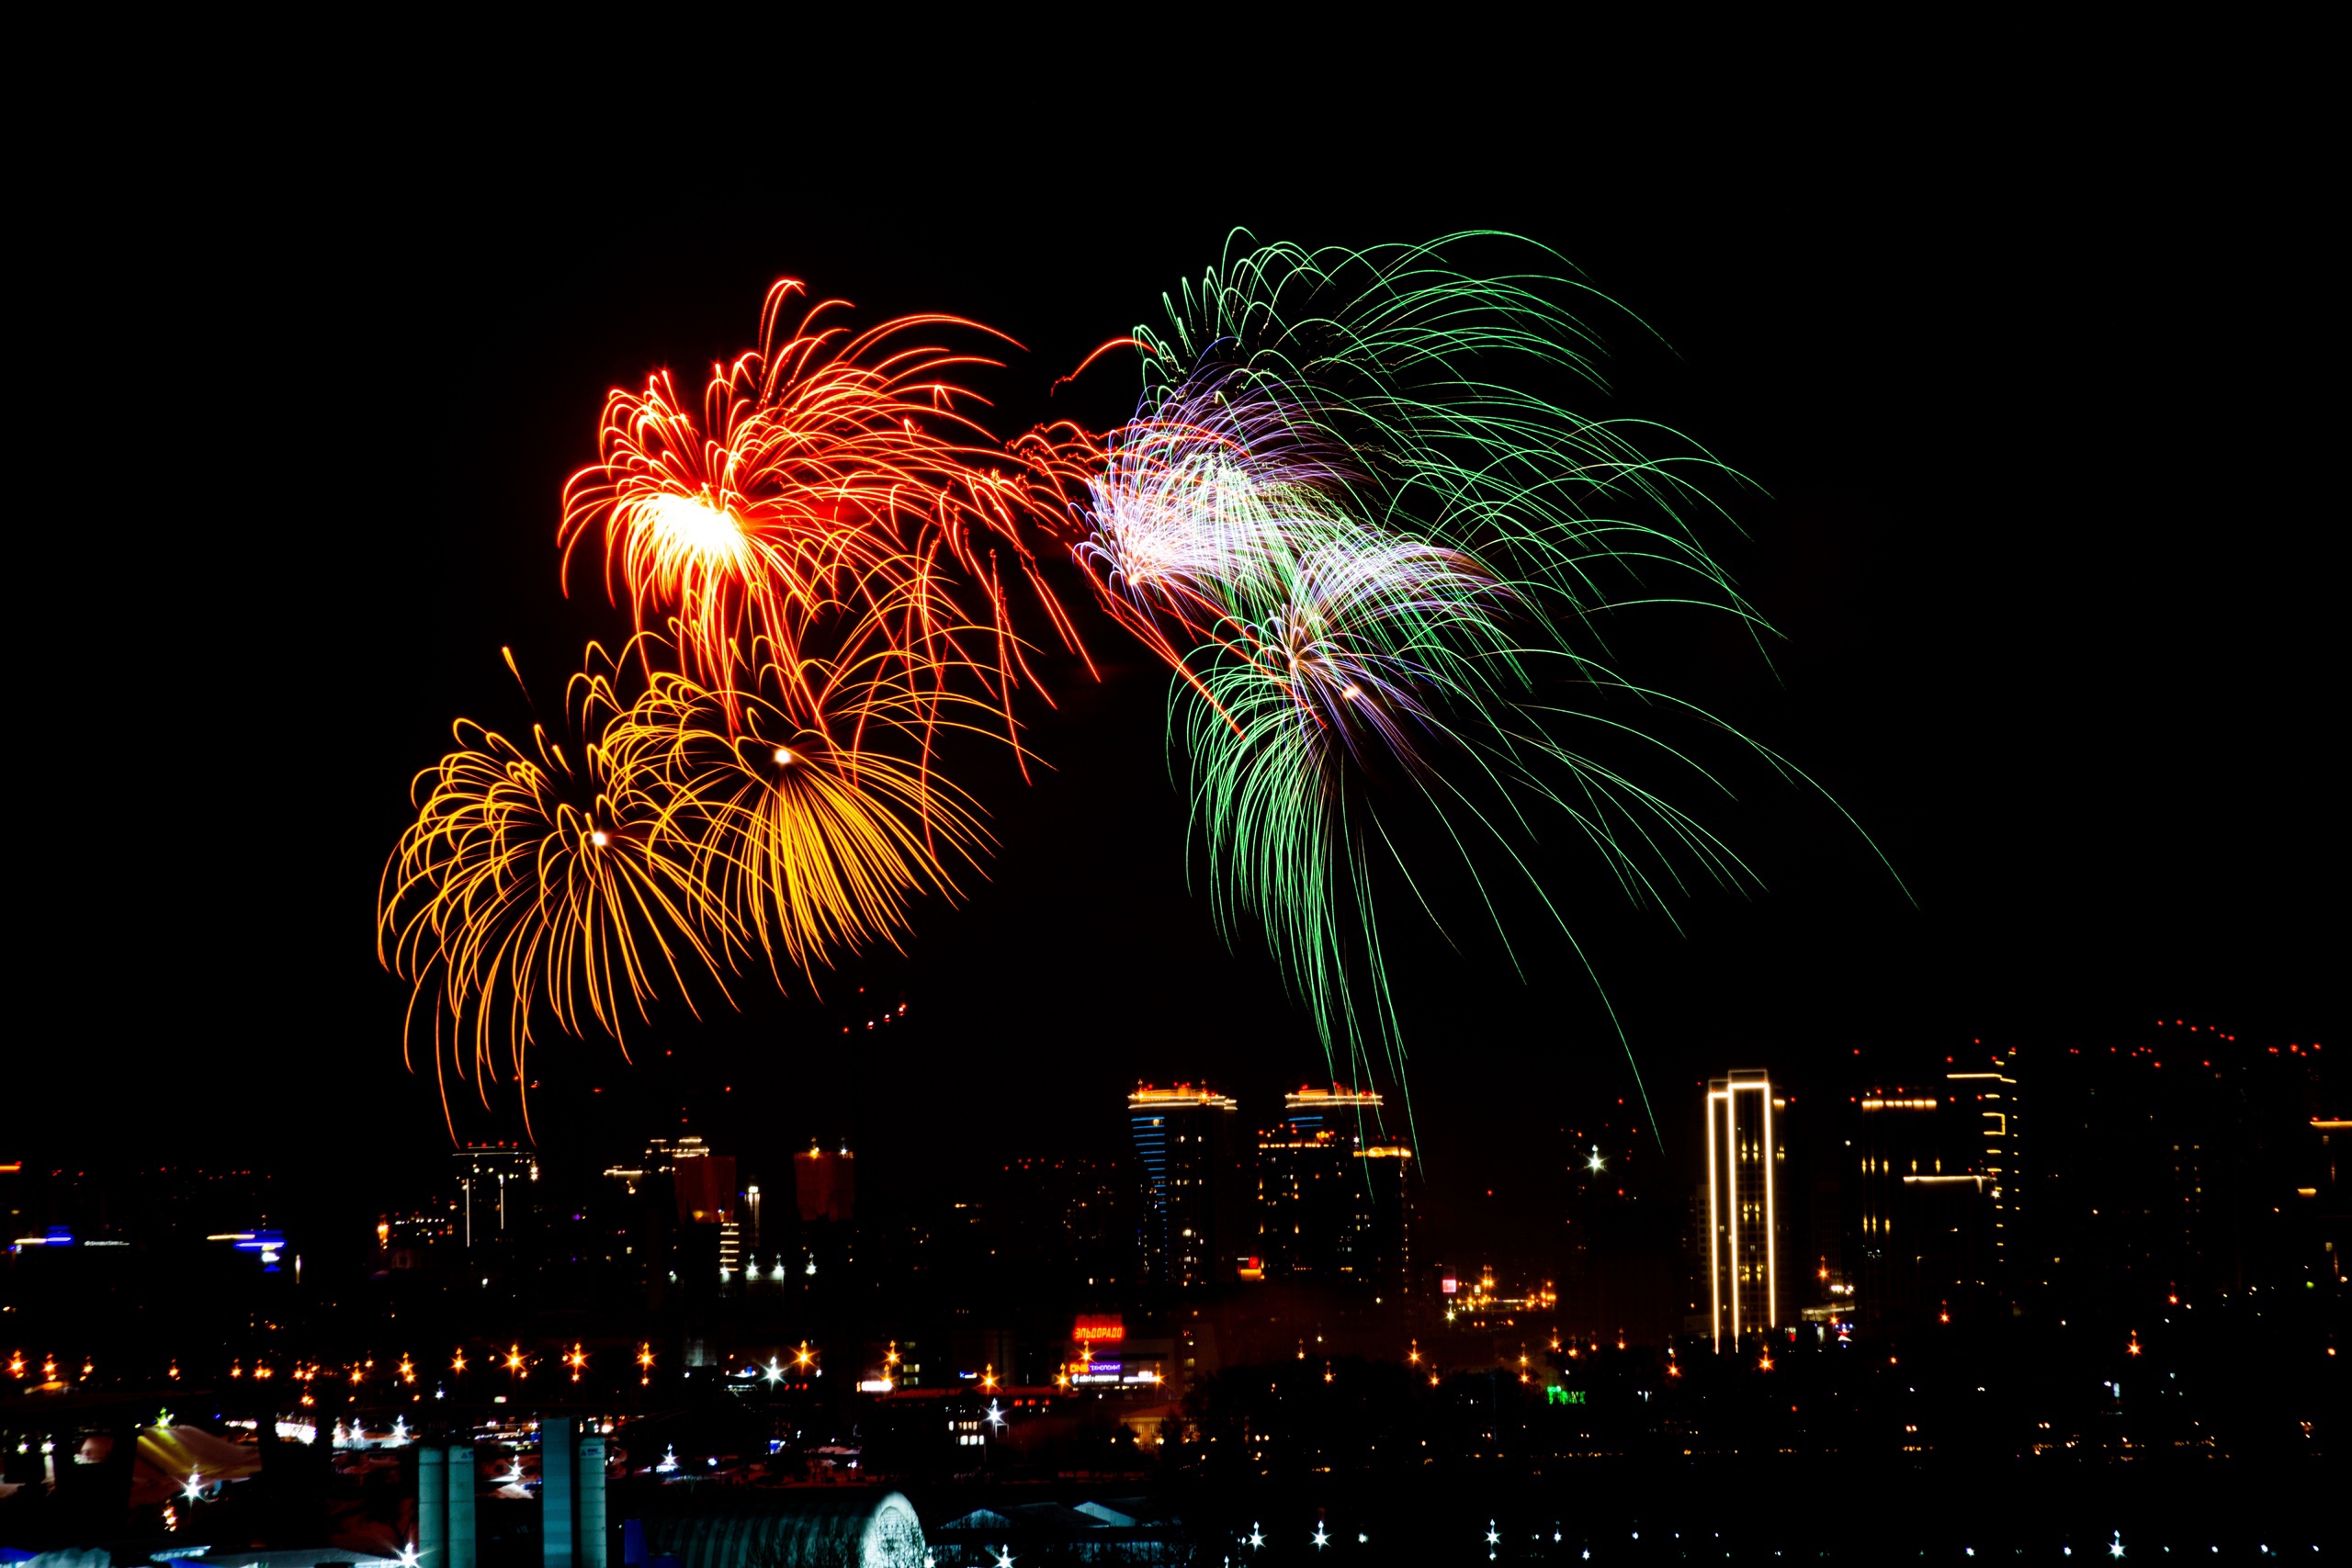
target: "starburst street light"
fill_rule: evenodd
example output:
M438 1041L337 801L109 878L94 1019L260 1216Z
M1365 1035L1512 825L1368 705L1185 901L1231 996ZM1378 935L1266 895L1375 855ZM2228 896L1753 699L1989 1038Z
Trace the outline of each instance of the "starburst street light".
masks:
M2120 1559L2125 1555L2125 1550L2120 1540L2120 1530L2115 1532L2109 1550L2110 1557Z
M767 1363L764 1375L767 1382L772 1385L780 1382L784 1375L783 1370L773 1354Z
M1327 1546L1329 1542L1329 1538L1323 1524L1319 1520L1313 1540L1313 1543L1318 1550Z
M1254 1549L1261 1549L1264 1543L1264 1538L1258 1523L1253 1521L1252 1531L1248 1540L1250 1545Z
M1489 1528L1485 1538L1487 1544L1491 1547L1498 1545L1500 1537L1494 1521L1490 1519Z
M1596 1145L1587 1162L1588 1170L1597 1175L1603 1170L1605 1162Z
M202 1495L202 1485L200 1480L200 1472L192 1471L183 1490L183 1496L189 1501L200 1500Z
M1005 1418L998 1403L993 1400L986 1414L986 1418L992 1427L1002 1427L1005 1424Z

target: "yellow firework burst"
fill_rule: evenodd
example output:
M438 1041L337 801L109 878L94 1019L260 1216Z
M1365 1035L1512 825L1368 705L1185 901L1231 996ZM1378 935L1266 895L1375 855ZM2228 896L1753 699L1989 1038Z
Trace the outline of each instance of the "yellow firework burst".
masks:
M664 779L619 765L602 735L622 711L611 663L591 648L591 670L570 682L565 707L571 745L535 723L525 744L465 719L454 726L458 748L417 777L413 792L417 816L390 855L379 886L379 959L412 986L406 1038L412 1049L427 1021L447 1109L447 1066L475 1080L481 1094L497 1076L502 1050L519 1082L540 1009L574 1036L594 1025L621 1042L630 1015L643 1021L652 998L668 992L693 1006L699 987L725 995L724 975L739 942L722 904L695 875L696 845L676 835L680 805Z

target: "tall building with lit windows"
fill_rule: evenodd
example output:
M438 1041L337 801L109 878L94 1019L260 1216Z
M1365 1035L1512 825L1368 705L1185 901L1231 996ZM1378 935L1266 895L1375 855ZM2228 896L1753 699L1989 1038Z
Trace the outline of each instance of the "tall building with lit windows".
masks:
M2012 1271L2024 1254L2018 1203L2024 1189L2022 1164L2023 1130L2018 1082L2008 1071L2017 1054L2013 1047L2007 1062L1996 1058L1993 1071L1951 1071L1946 1074L1950 1108L1960 1123L1954 1131L1977 1145L1973 1170L1985 1178L1984 1190L1991 1205L1990 1263L1995 1278L2013 1292Z
M1857 1317L1867 1333L1897 1332L1910 1325L1981 1315L1992 1301L1992 1192L2000 1179L1985 1170L1986 1137L1980 1109L1956 1081L1929 1078L1924 1087L1877 1087L1857 1097L1846 1147L1852 1200L1849 1252Z
M1148 1285L1161 1290L1189 1291L1234 1280L1241 1253L1241 1177L1237 1100L1206 1089L1182 1082L1170 1089L1140 1085L1128 1098L1130 1126L1141 1170L1143 1201L1139 1239L1143 1277Z
M1738 1069L1708 1083L1706 1104L1706 1152L1707 1301L1714 1348L1736 1348L1743 1337L1779 1327L1781 1316L1779 1269L1779 1178L1787 1155L1780 1113L1785 1109L1764 1069Z
M469 1247L504 1238L511 1231L520 1228L531 1211L532 1186L540 1175L535 1152L526 1148L501 1144L465 1145L453 1152L452 1158L459 1191L460 1237Z
M1383 1298L1411 1293L1412 1149L1380 1131L1381 1096L1336 1085L1327 1089L1306 1087L1286 1096L1284 1122L1261 1134L1258 1143L1256 1256L1265 1279L1306 1278L1346 1281L1370 1288Z

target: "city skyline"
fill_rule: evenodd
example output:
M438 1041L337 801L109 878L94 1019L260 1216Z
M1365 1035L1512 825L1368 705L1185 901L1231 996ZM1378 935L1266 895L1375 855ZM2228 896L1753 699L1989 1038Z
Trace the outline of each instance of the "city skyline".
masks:
M1783 1529L1754 1498L1834 1477L1850 1523L1863 1545L1961 1497L2231 1508L2232 1485L2294 1493L2341 1437L2346 1081L2338 598L2324 562L2333 427L2307 384L2329 341L2317 96L2275 90L2257 112L2177 75L2015 51L1969 80L1762 77L1753 101L1586 106L1581 68L1493 91L1428 69L1378 113L1226 80L1116 116L1105 73L901 125L728 110L707 152L557 114L510 139L430 96L238 90L203 72L90 102L135 154L67 121L28 145L27 649L55 654L101 749L19 748L84 764L20 814L19 1012L0 1081L0 1547L112 1534L312 1545L362 1512L390 1548L480 1530L485 1568L662 1562L700 1476L734 1506L904 1483L943 1564L1047 1561L1081 1537L1149 1561L1376 1561L1425 1516L1453 1552L1608 1555L1668 1517ZM888 355L887 321L928 343L887 396L852 373L856 430L807 470L773 389ZM481 764L453 793L499 897L470 899L413 791L456 736ZM561 893L568 981L532 991L526 866ZM643 898L680 900L683 945L627 938Z

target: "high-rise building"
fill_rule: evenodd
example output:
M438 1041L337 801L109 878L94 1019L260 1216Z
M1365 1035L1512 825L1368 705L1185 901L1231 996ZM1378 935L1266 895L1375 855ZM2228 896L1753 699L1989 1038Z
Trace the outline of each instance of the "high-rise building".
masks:
M1775 1113L1782 1110L1766 1070L1740 1069L1709 1082L1706 1101L1706 1200L1708 1303L1713 1347L1736 1348L1743 1337L1777 1328L1781 1323L1777 1179L1787 1153Z
M2058 1314L2156 1293L2188 1307L2243 1292L2278 1292L2277 1311L2297 1298L2327 1272L2324 1251L2301 1216L2312 1213L2324 1184L2312 1165L2311 1132L2335 1104L2321 1075L2322 1048L2302 1043L2256 1043L2212 1025L2165 1019L2149 1030L2142 1043L2050 1048L2029 1057L2033 1131L2031 1237L2041 1242L2018 1267L2026 1292L2052 1292Z
M1141 1167L1143 1211L1139 1239L1144 1280L1162 1290L1193 1290L1233 1280L1239 1260L1240 1181L1236 1100L1209 1089L1181 1083L1168 1089L1141 1085L1128 1098L1131 1131Z
M1998 1180L1986 1171L1986 1130L1975 1084L1929 1078L1924 1087L1878 1086L1855 1098L1846 1150L1849 1197L1849 1255L1854 1315L1865 1329L1877 1334L1984 1307L1993 1295L1995 1214L1991 1194Z
M799 1215L804 1224L821 1222L849 1223L854 1216L854 1156L847 1145L831 1152L813 1143L810 1149L794 1156L796 1198Z
M1666 1168L1657 1142L1639 1107L1628 1109L1621 1098L1613 1107L1589 1106L1578 1116L1579 1125L1562 1129L1566 1184L1563 1242L1557 1272L1560 1327L1570 1339L1589 1345L1662 1345L1682 1328L1690 1284L1704 1285L1682 1261L1687 1204L1665 1186Z
M529 1208L530 1184L538 1180L538 1166L534 1151L501 1144L462 1146L451 1155L460 1191L460 1237L469 1247L503 1237L522 1223Z
M1327 1090L1306 1087L1285 1097L1285 1121L1261 1135L1258 1145L1258 1258L1267 1279L1307 1278L1349 1280L1395 1294L1408 1293L1411 1277L1411 1149L1377 1133L1381 1096L1336 1085Z
M2025 1187L2022 1161L2023 1129L2018 1082L2006 1071L2017 1054L2011 1049L2008 1061L1996 1060L1992 1071L1950 1071L1946 1076L1950 1109L1960 1121L1955 1132L1973 1134L1978 1149L1972 1160L1973 1173L1984 1177L1984 1190L1991 1204L1990 1266L1995 1278L2007 1284L2014 1265L2022 1257L2023 1236L2019 1220L2020 1201Z

